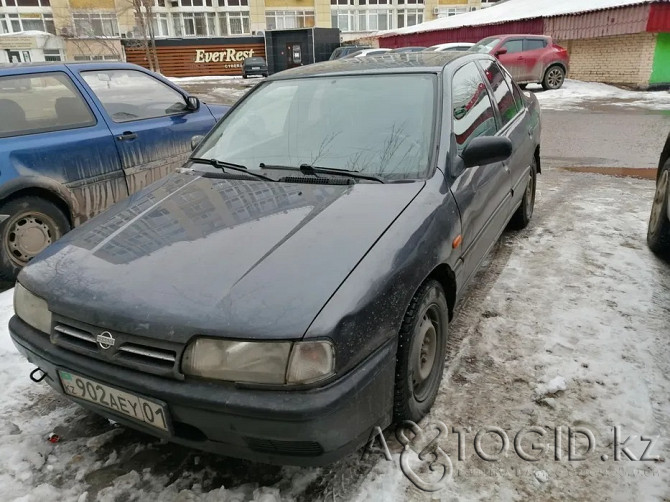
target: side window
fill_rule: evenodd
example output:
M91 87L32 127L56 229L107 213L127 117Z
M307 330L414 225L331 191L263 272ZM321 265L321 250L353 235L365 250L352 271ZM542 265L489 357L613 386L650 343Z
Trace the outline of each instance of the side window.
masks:
M523 46L523 51L528 51L542 49L546 47L546 40L540 39L524 39Z
M514 98L511 90L504 77L504 75L500 68L493 60L489 62L482 62L484 67L484 72L490 84L494 94L494 98L500 113L503 127L515 117L519 110L517 103Z
M453 77L452 86L453 132L456 141L457 151L460 154L470 141L474 138L482 136L494 136L497 131L494 113L487 89L476 63L468 63L457 71Z
M96 95L113 121L117 123L166 116L186 112L186 103L184 97L178 92L157 79L140 71L120 69L118 70L98 70L82 72L82 77Z
M16 76L0 77L0 138L36 133L78 128L94 125L96 120L89 107L69 77L61 72L44 73Z
M513 39L506 41L502 47L507 49L509 55L510 54L521 52L523 51L523 39Z
M512 90L512 91L518 112L525 108L524 100L521 94L519 87L513 81L513 79L509 73L505 68L498 65L501 70L508 85Z

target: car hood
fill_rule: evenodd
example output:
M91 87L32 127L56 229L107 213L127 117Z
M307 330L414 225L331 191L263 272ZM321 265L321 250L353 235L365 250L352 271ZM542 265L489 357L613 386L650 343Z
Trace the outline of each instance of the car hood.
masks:
M245 338L293 339L302 337L316 315L369 249L422 189L424 182L386 184L322 185L205 178L186 174L175 174L158 182L73 231L47 249L22 271L18 280L31 291L45 299L54 313L112 330L182 343L196 334Z
M232 106L206 103L205 105L210 111L210 112L217 121L227 114L231 107Z

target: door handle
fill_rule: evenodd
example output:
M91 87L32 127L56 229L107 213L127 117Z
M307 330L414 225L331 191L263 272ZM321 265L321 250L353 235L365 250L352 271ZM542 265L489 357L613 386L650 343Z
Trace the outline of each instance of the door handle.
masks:
M116 137L117 140L122 141L132 140L137 138L137 134L130 131L126 131Z

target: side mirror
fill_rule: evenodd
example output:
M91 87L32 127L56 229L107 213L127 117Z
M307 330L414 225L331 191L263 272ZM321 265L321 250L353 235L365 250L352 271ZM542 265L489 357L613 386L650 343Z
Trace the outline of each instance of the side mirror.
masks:
M194 96L187 96L186 99L186 106L187 110L191 111L195 111L199 109L200 107L200 102L198 98Z
M204 138L204 136L202 135L196 135L192 137L191 142L191 150L194 151L200 144Z
M503 47L495 51L495 57L506 54L508 53L508 49Z
M511 156L513 148L512 143L509 138L493 136L484 136L475 138L471 140L460 155L466 168L490 164L506 160Z

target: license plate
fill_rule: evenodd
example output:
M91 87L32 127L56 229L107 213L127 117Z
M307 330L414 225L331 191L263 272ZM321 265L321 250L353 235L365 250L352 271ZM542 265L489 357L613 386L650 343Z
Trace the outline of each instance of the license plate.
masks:
M252 70L260 70L260 67L252 67Z
M115 411L165 432L169 432L167 411L165 406L155 401L138 396L68 372L59 370L59 375L65 394L85 400Z

